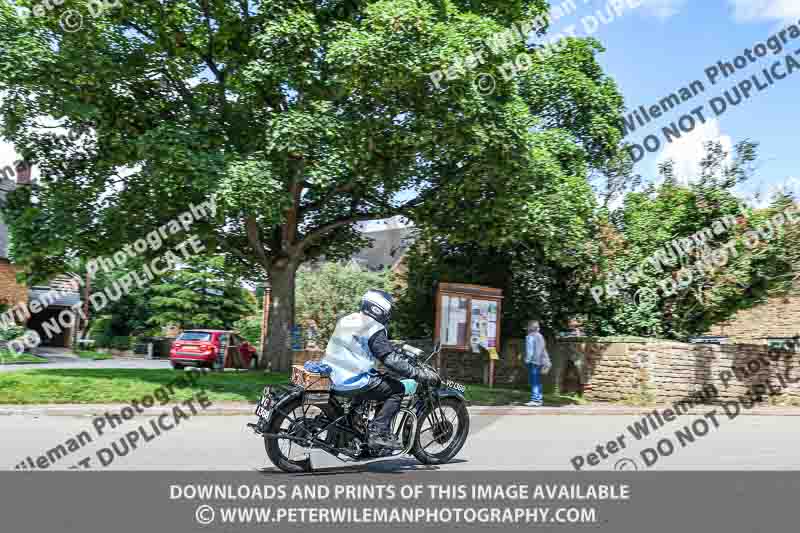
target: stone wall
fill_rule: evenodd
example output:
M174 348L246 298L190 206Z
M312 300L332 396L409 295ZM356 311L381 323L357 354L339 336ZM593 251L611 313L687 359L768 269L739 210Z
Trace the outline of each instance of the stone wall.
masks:
M10 308L18 304L27 304L28 300L28 291L27 287L18 283L16 279L17 271L16 267L4 259L0 259L0 302Z
M710 329L709 335L729 336L732 343L766 344L766 337L792 337L800 335L800 296L790 295L769 298L766 302L749 309L740 310L732 319L715 325Z
M488 355L484 352L479 353L444 350L442 355L444 370L443 374L446 378L467 383L488 383L489 369ZM503 341L499 360L495 361L495 386L524 385L528 383L528 369L524 362L524 339L518 338L511 338ZM543 376L542 383L547 386L559 382L565 361L554 356L553 343L551 340L548 344L548 351L553 361L553 369L548 376Z
M593 401L616 401L639 398L660 403L674 403L692 396L708 396L709 386L718 400L732 400L742 396L755 387L770 385L781 393L775 396L779 403L800 403L800 382L800 364L800 354L777 350L770 350L764 345L702 345L673 342L558 342L558 355L579 354L584 358L583 374L585 397Z
M557 385L565 391L568 375L574 373L586 399L593 401L614 402L630 400L669 403L700 395L706 398L709 385L716 391L718 400L732 400L744 395L755 386L770 384L782 393L776 397L778 403L800 403L800 354L768 349L765 345L746 344L704 345L636 338L623 338L615 340L587 339L548 340L548 348L554 368L543 380L545 385ZM443 359L446 378L469 383L486 383L488 379L488 363L486 355L467 352L444 352ZM527 370L523 361L523 339L509 339L504 342L500 360L496 362L496 386L527 385Z

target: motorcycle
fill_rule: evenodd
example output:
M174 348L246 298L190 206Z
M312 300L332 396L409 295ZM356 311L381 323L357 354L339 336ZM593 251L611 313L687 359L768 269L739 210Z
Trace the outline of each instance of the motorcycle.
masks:
M452 460L464 445L469 433L469 417L464 396L465 386L448 380L436 388L410 380L402 380L406 391L400 410L392 421L391 428L402 444L402 451L369 446L369 423L380 410L381 402L360 400L356 394L332 390L317 391L298 385L266 386L256 408L257 422L247 424L258 436L263 438L268 459L279 469L291 473L312 471L310 450L323 450L343 462L362 462L411 454L423 464L434 465L444 464ZM397 350L413 365L436 372L428 362L442 350L439 343L424 361L419 361L423 351L407 345L398 346Z

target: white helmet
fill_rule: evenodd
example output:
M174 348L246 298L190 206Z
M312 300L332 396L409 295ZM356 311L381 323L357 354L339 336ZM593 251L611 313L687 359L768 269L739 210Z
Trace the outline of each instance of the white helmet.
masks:
M370 290L362 297L361 308L361 312L373 318L385 326L389 321L391 316L393 304L392 296L387 292L380 290Z

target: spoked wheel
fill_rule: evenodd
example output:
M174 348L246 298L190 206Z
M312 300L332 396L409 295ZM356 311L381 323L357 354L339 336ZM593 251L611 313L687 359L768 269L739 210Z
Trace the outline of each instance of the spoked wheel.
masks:
M444 464L451 460L461 449L466 441L469 431L469 416L464 402L454 398L445 398L433 409L428 408L423 414L419 422L419 428L413 452L416 458L424 464Z
M296 399L280 408L280 412L275 412L268 428L268 433L303 439L309 439L332 420L328 415L331 408L327 405L303 405L301 399ZM286 472L294 473L311 471L310 452L312 448L307 443L287 438L265 439L265 446L268 457L275 466ZM328 432L326 431L316 436L320 439L327 440Z

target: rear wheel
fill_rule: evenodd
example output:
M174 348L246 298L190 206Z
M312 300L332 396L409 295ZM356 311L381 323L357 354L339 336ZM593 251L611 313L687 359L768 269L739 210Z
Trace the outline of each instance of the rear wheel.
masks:
M176 370L183 370L184 368L185 367L181 364L173 361L171 363L172 368Z
M424 464L438 465L447 463L459 452L465 443L469 432L469 415L464 401L454 398L446 398L441 400L438 406L426 409L419 421L417 436L412 452L417 459Z
M333 420L333 409L329 404L309 405L303 405L301 398L297 398L280 407L272 416L268 428L267 433L300 438L308 438ZM312 448L301 442L285 438L265 438L265 448L270 461L278 468L288 473L307 472L311 471L311 462L309 456ZM328 440L328 430L316 436L323 440Z

